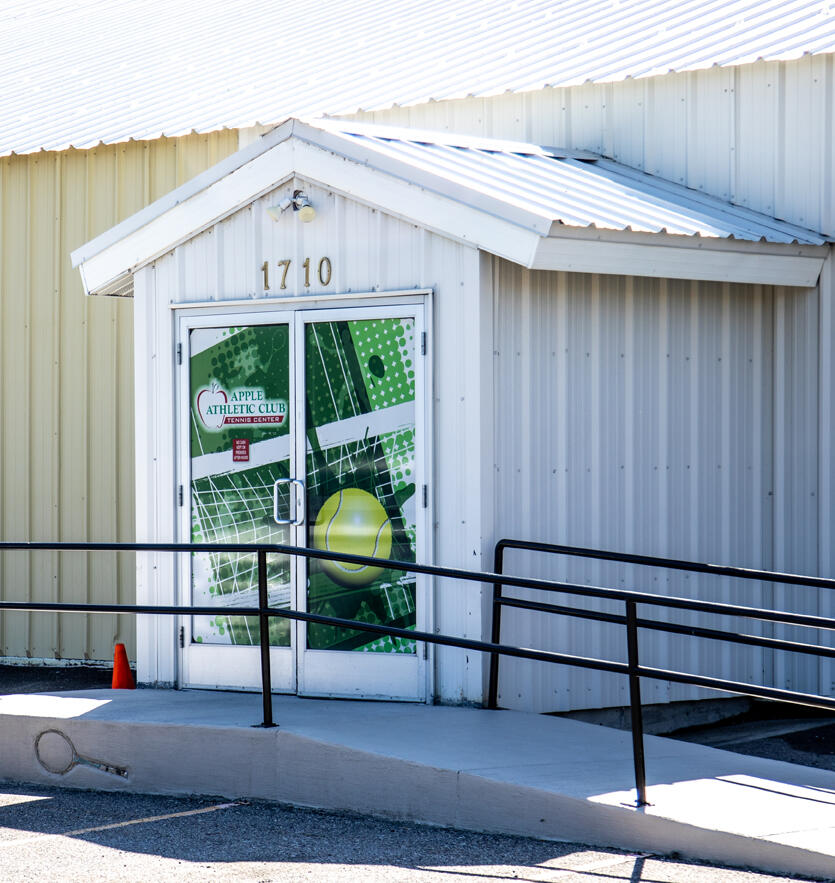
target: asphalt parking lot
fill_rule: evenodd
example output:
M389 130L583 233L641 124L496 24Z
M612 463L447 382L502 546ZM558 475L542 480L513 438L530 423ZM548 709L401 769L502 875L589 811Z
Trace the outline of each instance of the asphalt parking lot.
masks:
M637 883L766 883L785 878L658 857L515 837L488 835L271 804L66 790L19 785L0 785L0 881L69 881L259 881L387 881L409 883L420 881L517 881L573 883Z

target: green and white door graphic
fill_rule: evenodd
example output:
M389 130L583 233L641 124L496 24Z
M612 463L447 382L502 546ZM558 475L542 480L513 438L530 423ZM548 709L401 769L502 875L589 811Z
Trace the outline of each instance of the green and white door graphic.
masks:
M183 499L182 538L198 543L278 543L406 561L425 560L424 428L423 306L398 307L307 310L233 317L189 317L181 320L180 339L183 352L181 386ZM415 641L272 617L270 638L274 690L318 695L421 699L425 696L425 651ZM183 569L181 598L188 603L217 607L217 614L183 619L180 681L185 685L248 688L260 687L258 619L235 615L235 607L257 606L258 586L255 555L195 553ZM268 594L271 606L288 607L349 619L423 629L428 624L425 581L412 573L276 554L268 554Z

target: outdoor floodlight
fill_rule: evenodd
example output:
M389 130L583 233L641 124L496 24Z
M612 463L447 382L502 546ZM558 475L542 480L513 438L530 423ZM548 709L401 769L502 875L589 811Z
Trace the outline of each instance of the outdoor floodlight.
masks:
M266 211L274 221L278 221L283 212L292 206L293 210L299 213L300 220L305 223L312 221L316 216L316 211L309 199L304 192L300 190L296 190L293 194L292 198L288 197L280 201L277 205L273 206L267 207Z

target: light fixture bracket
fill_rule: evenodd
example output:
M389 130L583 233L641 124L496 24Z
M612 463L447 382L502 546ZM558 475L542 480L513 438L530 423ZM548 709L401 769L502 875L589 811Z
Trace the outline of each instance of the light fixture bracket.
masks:
M304 223L312 221L316 215L316 211L306 194L301 190L294 190L292 197L287 197L283 199L275 205L267 207L266 211L274 221L278 221L282 213L292 206L294 212L299 212L299 218Z

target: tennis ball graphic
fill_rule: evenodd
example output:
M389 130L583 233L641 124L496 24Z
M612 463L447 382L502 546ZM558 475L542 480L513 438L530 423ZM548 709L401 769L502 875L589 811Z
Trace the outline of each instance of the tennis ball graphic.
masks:
M332 494L325 502L317 516L313 533L313 546L324 551L386 558L390 555L392 542L392 527L385 510L375 496L361 489L348 488ZM383 568L330 560L321 560L322 568L333 581L345 587L358 587L368 585L381 574Z

